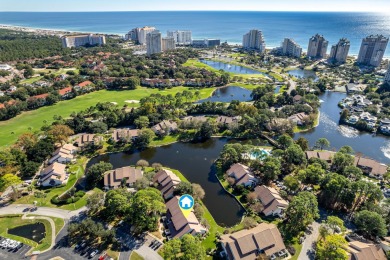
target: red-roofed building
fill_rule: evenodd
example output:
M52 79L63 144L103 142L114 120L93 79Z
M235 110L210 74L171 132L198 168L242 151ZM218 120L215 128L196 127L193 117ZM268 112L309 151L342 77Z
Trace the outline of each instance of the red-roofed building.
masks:
M70 85L69 87L62 89L61 89L58 91L59 95L63 98L67 98L71 96L72 94L72 88Z
M32 96L32 98L41 99L46 99L49 95L50 94L47 93L43 94Z
M85 92L83 91L88 91L92 89L93 87L93 83L90 81L85 81L80 83L75 86L74 87L75 90Z

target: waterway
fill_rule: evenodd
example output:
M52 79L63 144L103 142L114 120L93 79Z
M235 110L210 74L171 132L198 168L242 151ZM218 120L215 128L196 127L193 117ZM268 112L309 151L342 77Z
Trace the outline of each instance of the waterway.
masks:
M225 138L213 138L203 143L176 143L165 146L147 149L141 152L132 153L116 153L101 155L90 160L87 167L100 161L110 162L114 168L117 168L131 165L135 165L138 160L142 159L146 160L151 164L156 162L160 163L164 166L176 169L183 173L188 180L192 183L199 183L205 191L206 196L203 201L213 216L217 223L223 226L232 226L240 222L244 210L239 203L222 188L217 179L213 167L213 163L218 156L223 147L229 140Z
M346 93L332 92L329 91L319 96L321 102L319 126L307 132L296 134L294 138L305 137L309 142L311 146L315 145L316 140L323 137L327 138L330 142L332 150L336 150L345 145L351 146L354 149L355 153L360 153L368 157L382 162L388 164L390 163L390 138L382 135L377 135L375 136L371 133L361 132L351 127L342 125L338 125L341 110L337 105L340 100L346 97Z
M225 138L213 138L203 143L176 143L165 146L147 149L141 152L137 152L132 154L123 152L102 155L91 159L87 167L100 161L110 162L114 168L122 167L136 164L137 161L141 159L147 160L150 164L157 162L165 166L176 169L183 173L188 180L193 183L199 183L204 189L206 194L204 202L216 221L221 225L226 226L231 226L239 222L244 212L244 210L236 200L224 191L214 174L213 163L220 153L226 143L232 142ZM352 128L345 126L339 126L338 123L340 110L336 104L347 95L345 93L331 92L327 92L319 96L321 100L320 116L319 125L314 129L307 132L295 134L294 138L304 137L308 139L311 146L314 146L316 141L320 138L325 137L331 142L331 150L335 150L345 145L351 146L355 152L364 154L366 156L385 163L390 163L390 138L380 135L374 136L369 133L360 132Z
M296 69L297 70L292 70L288 71L288 74L297 78L310 78L317 82L318 78L318 77L315 72L310 70Z
M252 92L252 91L246 89L241 87L233 86L229 86L225 87L217 88L210 97L202 100L197 101L201 103L208 101L215 102L230 102L234 100L237 100L241 102L248 101L252 100L250 96Z
M227 72L229 72L237 74L261 74L265 76L269 77L267 74L256 70L245 67L238 65L230 64L222 62L210 60L200 60L201 62L210 66L214 68L215 69L219 70L221 69Z

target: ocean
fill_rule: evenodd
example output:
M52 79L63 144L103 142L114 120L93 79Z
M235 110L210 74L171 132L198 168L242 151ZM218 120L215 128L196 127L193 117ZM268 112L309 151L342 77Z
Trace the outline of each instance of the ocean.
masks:
M306 51L309 37L317 33L322 34L329 41L328 54L330 50L330 46L336 43L340 38L345 37L351 41L350 55L358 55L362 38L372 34L381 34L390 37L390 14L372 13L316 12L264 12L222 11L173 11L171 12L48 12L43 13L35 12L0 12L0 24L39 28L86 32L114 34L124 35L131 29L135 27L141 27L146 25L155 27L165 34L167 30L184 29L193 31L193 38L218 38L231 44L241 43L243 34L252 29L262 29L268 48L279 46L285 37L292 38ZM390 58L390 47L388 47L385 56Z

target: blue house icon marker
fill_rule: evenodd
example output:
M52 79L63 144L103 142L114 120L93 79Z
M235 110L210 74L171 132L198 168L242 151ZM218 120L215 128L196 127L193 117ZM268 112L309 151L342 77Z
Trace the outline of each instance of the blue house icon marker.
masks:
M194 205L194 201L193 197L187 194L186 194L182 196L181 196L179 200L179 204L180 208L184 210L188 210L192 208Z

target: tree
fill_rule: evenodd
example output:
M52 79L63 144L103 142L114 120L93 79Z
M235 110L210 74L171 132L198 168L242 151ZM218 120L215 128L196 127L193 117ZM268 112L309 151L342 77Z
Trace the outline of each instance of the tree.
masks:
M132 194L125 189L121 188L119 189L111 190L106 193L104 204L105 208L105 216L110 220L114 219L116 217L123 217L128 216L130 209L130 200L132 196Z
M344 169L342 174L348 178L355 181L359 180L363 177L363 173L361 169L355 166L346 166Z
M131 202L129 218L130 222L135 226L137 231L156 231L159 217L161 214L166 212L166 209L164 201L159 190L152 188L145 188L147 189L140 190L131 198Z
M366 210L362 210L355 215L354 222L359 232L363 233L362 234L371 238L374 238L378 236L384 236L387 234L387 230L385 221L382 217L382 216L375 212L373 212Z
M142 160L138 160L136 164L137 167L142 167L143 170L144 168L149 166L149 164L146 160L140 159Z
M319 217L318 203L316 198L314 194L304 191L306 192L301 192L296 196L292 200L289 205L286 211L286 223L287 221L286 227L291 235L295 235L302 231L317 218Z
M350 146L342 146L339 150L339 152L343 153L352 154L354 153L354 151L352 147Z
M91 195L87 197L87 203L86 205L89 210L88 209L88 214L91 215L93 215L100 211L103 207L104 205L104 201L105 193L101 192L96 192Z
M294 142L294 140L289 136L285 134L284 134L280 136L277 140L282 149L286 149L291 146Z
M136 180L134 187L138 190L143 189L144 189L150 186L150 182L149 179L144 176L140 179Z
M148 127L149 123L149 118L146 116L141 116L136 119L135 119L134 123L137 127L141 129L144 128Z
M205 193L204 189L200 185L196 183L192 183L191 186L192 184L192 193L195 200L201 200L205 197Z
M346 229L344 225L344 221L338 217L336 216L328 216L325 222L325 225L333 231L333 233L339 231L343 231L343 233Z
M275 180L281 172L281 164L280 160L274 157L268 156L263 162L264 164L262 168L262 174L263 180L265 183L269 183L271 181Z
M195 137L199 140L201 140L201 141L209 139L212 135L214 131L213 128L213 126L207 121L202 123L200 129L195 133Z
M192 195L193 193L193 189L192 185L188 182L180 182L177 186L175 190L175 194L179 195L180 196L186 194Z
M345 168L345 167L353 165L354 159L351 155L340 152L337 152L333 157L332 164L331 169L332 167L332 170L338 173L342 174Z
M87 169L86 175L87 187L89 188L93 188L99 185L102 180L103 180L104 174L106 172L110 170L112 170L112 164L104 162L101 162L94 164Z
M347 241L345 240L343 236L334 234L330 234L332 235L326 235L324 239L317 242L316 258L318 259L329 260L344 260L348 259L347 253L345 249L347 245Z
M324 149L322 148L329 147L330 147L330 142L325 138L321 138L316 141L316 146L318 147L322 150Z
M135 148L142 150L148 147L151 141L155 138L155 134L152 130L148 129L140 129L138 133L138 137L139 138L135 139L134 144Z
M300 186L300 183L297 177L290 175L289 175L284 178L284 184L287 188L289 190L293 192L299 191L298 190Z
M74 134L74 132L69 126L60 124L58 125L53 125L47 133L50 137L51 136L54 141L59 143L66 142L69 137L70 136Z
M39 168L40 165L41 164L33 161L26 161L22 163L21 168L21 173L23 177L29 177L34 176L37 172Z
M300 146L303 151L307 151L309 148L309 144L307 139L303 137L299 137L295 142L296 144Z
M245 217L243 221L242 222L243 225L245 229L249 229L255 227L257 224L256 220L254 218L250 217Z
M0 177L0 191L3 191L10 186L16 185L21 183L22 182L20 178L17 176L13 174L8 173Z
M304 170L300 170L298 174L299 178L303 183L312 184L318 184L322 179L326 172L324 169L322 169L321 165L317 163L315 163L310 165Z
M164 248L162 250L162 254L164 259L169 260L191 260L195 259L202 260L206 259L206 253L204 248L201 244L200 239L189 234L185 234L181 239L177 238L171 240L164 244Z
M152 163L152 167L157 171L162 169L162 165L159 163Z
M305 163L306 161L305 154L299 145L294 144L292 145L286 149L284 159L286 163L290 164L301 165Z

